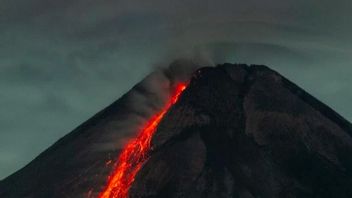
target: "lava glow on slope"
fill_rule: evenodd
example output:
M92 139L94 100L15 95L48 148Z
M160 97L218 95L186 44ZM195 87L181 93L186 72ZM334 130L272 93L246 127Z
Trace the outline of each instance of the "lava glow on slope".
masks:
M172 105L176 103L183 90L186 88L186 84L182 83L177 85L168 102L162 110L154 115L146 124L135 139L131 140L125 147L122 151L118 159L117 166L114 171L109 177L107 185L104 190L100 193L99 198L127 198L129 189L134 180L136 175L148 157L148 153L150 150L150 142L155 131L158 125L166 113Z

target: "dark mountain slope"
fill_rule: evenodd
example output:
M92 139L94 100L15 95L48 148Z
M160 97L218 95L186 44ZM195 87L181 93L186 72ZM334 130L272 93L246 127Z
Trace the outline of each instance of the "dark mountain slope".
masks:
M352 126L334 111L277 73L264 66L252 66L225 64L214 67L205 67L197 71L178 101L163 118L152 140L152 150L149 158L137 175L130 191L130 197L228 197L249 198L253 197L268 198L309 198L352 198L352 137ZM118 147L97 150L99 143L109 140L117 140L126 137L117 121L125 119L126 115L133 110L129 107L128 94L59 141L18 172L0 182L0 197L86 197L89 190L94 197L101 190L113 166L105 164L109 159L115 159L120 151Z
M271 197L281 198L286 197L320 197L352 197L352 162L352 158L350 154L352 150L351 125L332 110L275 72L264 66L251 66L226 64L215 68L203 68L198 72L178 103L170 111L161 123L153 139L154 149L150 159L139 173L131 190L131 197Z

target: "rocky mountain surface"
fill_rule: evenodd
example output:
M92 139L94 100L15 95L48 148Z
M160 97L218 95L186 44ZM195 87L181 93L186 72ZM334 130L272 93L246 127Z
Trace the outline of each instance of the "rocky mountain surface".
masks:
M187 88L161 121L152 139L152 148L149 158L137 174L129 192L129 196L135 198L193 197L273 198L352 198L352 125L334 111L276 72L265 66L223 64L216 67L203 67L195 72ZM113 169L113 163L106 163L118 156L120 148L96 150L96 145L108 137L117 140L123 138L118 125L118 120L124 119L131 110L128 104L128 93L126 95L60 140L21 170L0 182L0 197L96 197L106 183L106 179Z

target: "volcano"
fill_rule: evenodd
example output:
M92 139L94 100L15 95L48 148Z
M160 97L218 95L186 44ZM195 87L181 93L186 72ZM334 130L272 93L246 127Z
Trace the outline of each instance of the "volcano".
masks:
M130 120L129 115L136 110L131 108L129 100L133 91L147 94L150 101L156 100L152 93L147 92L140 83L114 103L100 112L54 144L23 168L0 182L0 198L76 197L141 198L221 197L248 198L352 198L352 125L330 108L276 72L265 66L253 65L223 64L215 67L203 67L195 71L190 80L172 83L166 102L152 114L147 114L148 119L140 126L134 128L120 120ZM126 134L127 129L134 132Z

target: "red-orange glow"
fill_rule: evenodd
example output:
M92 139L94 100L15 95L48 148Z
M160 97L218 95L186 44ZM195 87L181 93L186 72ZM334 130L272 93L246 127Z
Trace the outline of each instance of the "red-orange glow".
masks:
M136 138L130 141L125 147L122 151L118 159L117 166L114 171L109 177L107 185L104 190L100 193L99 198L127 198L129 189L134 180L136 175L141 168L143 164L148 158L148 153L150 150L150 142L153 135L158 125L163 117L172 105L176 103L182 91L186 88L186 84L179 84L175 89L168 102L162 110L154 115L146 124Z

